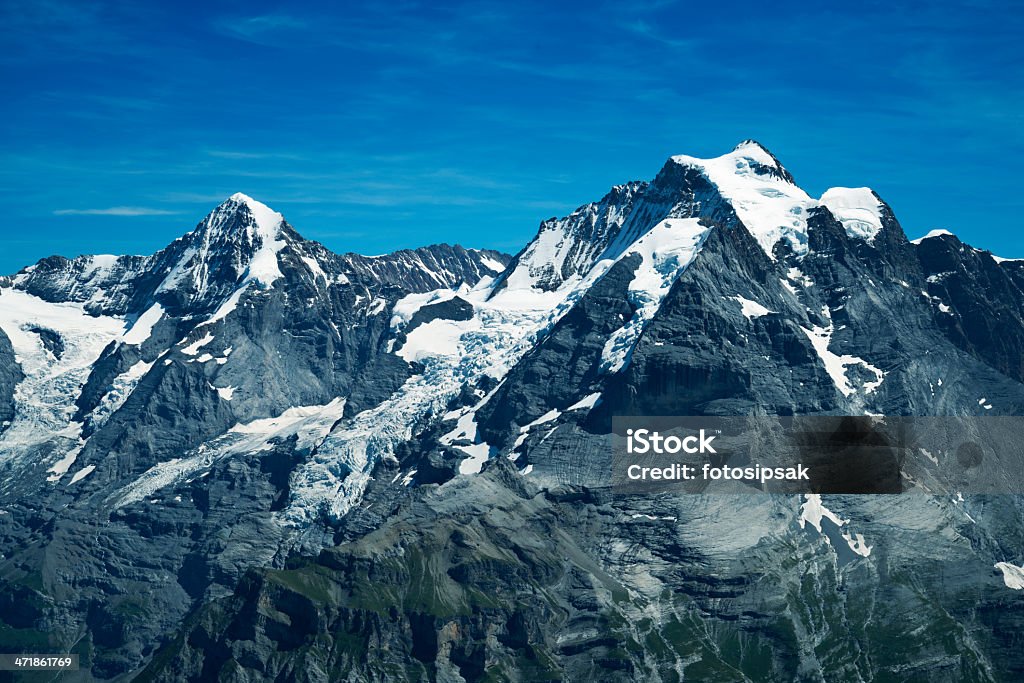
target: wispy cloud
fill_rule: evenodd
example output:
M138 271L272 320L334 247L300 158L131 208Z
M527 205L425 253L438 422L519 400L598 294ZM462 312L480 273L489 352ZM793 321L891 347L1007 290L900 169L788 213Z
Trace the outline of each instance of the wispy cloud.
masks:
M676 39L665 36L650 23L641 19L637 19L622 24L623 28L643 38L652 40L670 47L679 48L691 48L697 46L699 41Z
M302 156L292 153L270 152L250 152L227 150L208 150L207 154L212 157L233 160L251 160L274 159L302 160Z
M309 28L309 23L305 19L291 15L281 14L269 14L240 18L223 18L215 22L215 28L224 33L240 39L261 44L273 35L283 31L294 31Z
M179 214L181 212L148 207L116 206L115 207L86 209L62 209L54 211L54 215L63 216L76 216L87 215L108 216L127 217L150 216L163 216Z

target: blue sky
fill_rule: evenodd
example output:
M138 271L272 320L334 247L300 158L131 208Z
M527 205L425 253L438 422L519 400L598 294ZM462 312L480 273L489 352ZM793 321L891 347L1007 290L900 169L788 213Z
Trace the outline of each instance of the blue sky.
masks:
M871 186L891 204L911 238L938 227L951 229L968 242L1008 257L1024 256L1022 161L1024 154L1024 11L1007 3L880 3L680 2L598 3L543 2L263 4L257 3L98 3L57 0L0 0L0 80L4 123L0 130L0 196L6 218L0 232L0 273L8 273L51 253L151 253L191 228L224 197L242 190L282 212L301 233L339 251L374 253L443 241L515 251L532 236L540 220L598 198L614 183L651 178L672 153L715 157L749 136L770 148L813 196L834 185Z

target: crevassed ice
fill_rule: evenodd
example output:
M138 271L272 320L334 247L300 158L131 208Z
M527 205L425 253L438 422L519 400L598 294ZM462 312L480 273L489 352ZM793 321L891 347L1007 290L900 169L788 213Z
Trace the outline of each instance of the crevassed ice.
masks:
M872 190L866 187L856 188L835 187L828 190L823 194L820 200L840 222L850 236L872 242L883 226L881 217L882 205Z
M48 302L18 289L0 289L0 326L11 341L15 356L25 376L15 389L16 413L11 425L0 436L0 460L23 456L41 444L48 443L47 452L54 462L50 472L63 475L72 464L80 444L81 424L71 422L76 410L74 402L93 365L107 345L121 336L124 331L124 319L107 316L90 316L80 304ZM32 328L45 328L58 334L64 347L59 357L46 348L40 335Z
M280 515L284 524L300 526L325 514L334 518L344 515L358 500L369 480L369 472L379 459L393 454L397 445L414 437L414 427L425 414L442 415L449 403L465 386L486 374L499 380L535 344L616 261L604 258L584 276L575 275L553 291L545 291L529 278L518 279L497 290L490 282L457 293L475 306L473 318L463 321L435 320L409 331L405 343L394 353L425 364L424 372L409 379L389 400L359 414L327 437L311 459L293 474L291 505ZM452 297L452 289L434 293L410 295L396 305L391 325L399 331L420 306ZM474 469L487 444L474 443L471 455Z
M407 295L395 305L391 322L393 331L400 333L418 309L427 304L449 299L457 294L475 307L470 320L434 320L409 331L401 347L392 346L394 354L424 364L424 372L409 379L390 399L357 415L329 435L308 461L293 474L291 504L279 517L284 524L300 526L324 516L335 518L342 516L357 502L369 480L369 474L377 460L393 455L396 445L410 439L424 415L443 415L449 403L467 383L473 383L485 374L499 380L617 261L633 253L641 257L628 292L638 310L606 346L602 361L606 371L613 372L623 369L641 332L657 310L671 286L699 250L709 229L692 218L662 220L639 232L633 242L612 244L585 273L574 272L549 291L550 283L538 281L544 275L523 261L500 286L488 280L475 287ZM557 229L542 230L523 253L543 260L558 259L569 251L571 236ZM471 437L473 443L458 445L471 456L465 468L475 470L489 446ZM577 405L591 408L599 398L595 394ZM661 207L669 214L671 206Z

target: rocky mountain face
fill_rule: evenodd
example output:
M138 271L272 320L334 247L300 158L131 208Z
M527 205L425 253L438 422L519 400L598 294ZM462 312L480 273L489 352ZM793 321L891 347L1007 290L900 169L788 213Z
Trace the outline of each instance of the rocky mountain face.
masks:
M1024 499L1017 495L973 496L907 481L904 496L622 495L611 491L609 438L612 415L1019 415L1024 409L1024 267L937 233L911 243L888 205L867 188L834 188L815 200L763 146L748 140L716 160L672 156L653 180L617 186L601 200L542 223L536 237L514 257L441 245L376 257L338 255L300 237L278 213L240 194L229 199L189 233L151 257L51 257L3 281L0 293L0 650L80 652L83 680L723 680L1017 680L1023 673ZM957 459L953 451L914 454L939 471Z
M90 634L95 676L121 675L143 659L167 629L172 629L221 572L227 590L253 557L273 558L280 527L249 516L268 515L287 498L290 468L338 421L393 394L416 368L386 351L393 303L409 293L474 284L497 275L509 259L505 254L441 245L376 257L338 255L299 236L279 215L244 195L234 195L189 233L152 257L51 257L17 274L0 294L0 407L4 513L1 517L5 594L27 581L54 581L46 599L58 599L56 612L23 635L46 640L69 617ZM131 506L151 507L146 501L192 462L208 462L227 453L252 458L254 482L221 500L208 501L166 527L147 513L137 520ZM217 569L214 549L229 536L251 541L226 543L224 566ZM292 445L277 458L268 452L278 441ZM108 599L115 584L129 603Z

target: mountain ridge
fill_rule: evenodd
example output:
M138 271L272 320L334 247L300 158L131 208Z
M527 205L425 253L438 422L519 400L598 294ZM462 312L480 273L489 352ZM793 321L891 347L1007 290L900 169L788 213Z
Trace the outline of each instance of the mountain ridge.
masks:
M482 680L488 670L515 680L517 669L604 680L675 680L696 675L823 679L840 668L850 680L870 680L911 665L927 680L956 680L943 662L970 650L962 670L983 681L1020 670L1012 636L1024 623L1001 576L1024 559L1021 497L992 502L946 490L906 497L618 498L608 489L610 417L617 415L1020 415L1024 409L1024 268L941 235L910 242L889 206L868 188L834 188L812 199L764 146L748 140L716 159L670 156L654 179L617 185L601 199L543 223L517 256L438 245L376 257L339 254L304 239L268 207L235 194L188 233L150 257L46 259L9 279L0 290L0 590L32 618L0 617L0 631L60 648L81 642L90 677L107 680L149 667L143 677L298 677L308 669L350 676ZM955 461L956 453L914 454L926 471ZM928 655L917 661L887 645L897 635ZM829 638L833 623L856 631L856 644ZM386 568L367 584L367 555ZM891 602L882 625L864 616ZM988 458L981 471L1000 476L999 458ZM933 570L941 556L955 581ZM948 617L956 633L934 631ZM516 608L517 585L530 597ZM825 645L808 652L805 637Z

